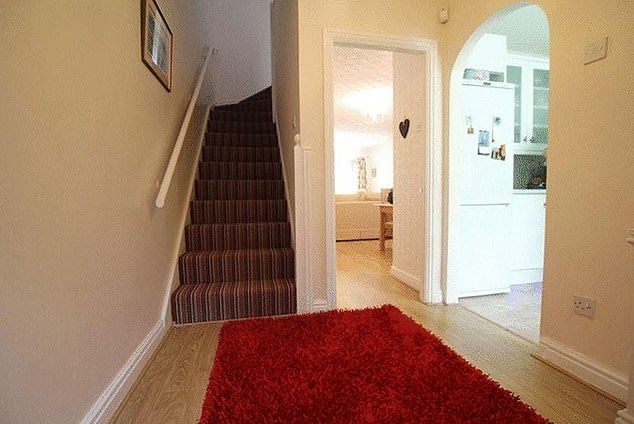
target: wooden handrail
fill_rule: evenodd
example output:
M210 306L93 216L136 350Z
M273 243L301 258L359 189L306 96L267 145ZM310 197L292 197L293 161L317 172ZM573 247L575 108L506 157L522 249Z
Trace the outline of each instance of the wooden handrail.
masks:
M179 134L163 177L155 203L157 208L163 208L171 182L180 154L189 126L195 106L198 100L203 82L205 78L210 57L209 47L204 50L204 60L198 76L197 83L189 103Z

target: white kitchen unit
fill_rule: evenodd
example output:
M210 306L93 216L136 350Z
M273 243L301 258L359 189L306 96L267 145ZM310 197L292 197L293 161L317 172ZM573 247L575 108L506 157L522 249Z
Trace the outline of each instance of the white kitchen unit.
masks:
M513 86L509 84L464 81L462 88L462 101L465 124L461 147L460 203L459 256L456 285L458 297L474 296L508 292L511 280L511 207L513 188ZM501 161L494 153L502 144L507 146L506 159ZM489 146L482 148L481 138L490 140Z
M512 259L511 284L523 284L543 281L544 238L545 228L546 190L514 190L512 198L511 212L512 243L511 254Z
M507 204L490 204L488 205L462 205L460 209L460 255L461 259L458 276L458 297L466 297L505 293L510 292L511 275L510 271L512 260L510 253L511 239L511 207Z
M546 59L509 54L506 70L506 82L515 85L515 120L514 131L515 153L540 153L547 147L548 141L549 78L549 61Z

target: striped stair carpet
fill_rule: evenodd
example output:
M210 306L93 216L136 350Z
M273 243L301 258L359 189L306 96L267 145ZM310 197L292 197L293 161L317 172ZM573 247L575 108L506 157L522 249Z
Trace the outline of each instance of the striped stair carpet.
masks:
M180 286L172 294L172 314L175 324L182 324L296 313L295 261L287 212L282 171L275 127L272 122L270 88L237 104L217 107L212 113L195 183L195 198L190 205L191 224L185 228L185 241L186 251L179 259Z

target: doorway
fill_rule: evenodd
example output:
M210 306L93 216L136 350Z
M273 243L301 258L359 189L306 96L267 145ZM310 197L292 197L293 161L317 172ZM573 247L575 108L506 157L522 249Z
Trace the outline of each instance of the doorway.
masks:
M449 243L447 293L448 302L457 302L476 313L533 342L539 341L543 272L546 193L547 186L546 157L548 142L549 57L549 33L547 16L538 6L514 5L494 15L477 30L465 45L452 71L450 94L450 170L448 239Z
M402 102L397 83L394 87L395 98L391 132L394 142L394 168L398 170L394 174L394 217L393 262L390 272L400 280L413 287L419 292L421 300L426 303L438 303L442 301L440 289L440 268L441 240L434 235L440 234L441 222L441 179L439 170L442 162L441 143L432 142L441 139L440 111L439 104L440 94L438 54L436 42L432 41L405 37L373 36L365 34L352 34L328 30L324 36L324 134L326 157L326 258L329 307L336 307L335 214L335 126L333 81L334 55L336 47L349 47L392 52L394 61L393 69L395 73L409 72L409 81L421 86L421 90L415 91L417 107L406 110L397 110L400 105L408 104L407 91L403 83L401 90L404 96ZM397 138L399 123L410 120L410 129L404 138ZM404 178L408 184L399 184L398 178ZM399 165L399 158L404 158L404 165ZM417 59L408 62L407 57ZM416 114L409 119L409 113ZM407 63L413 64L409 69ZM378 227L378 210L376 221Z
M336 222L336 242L362 240L378 240L380 233L377 224L377 203L386 202L387 193L393 188L393 167L394 158L393 145L393 55L392 51L337 45L334 49L333 87L334 105L334 171Z

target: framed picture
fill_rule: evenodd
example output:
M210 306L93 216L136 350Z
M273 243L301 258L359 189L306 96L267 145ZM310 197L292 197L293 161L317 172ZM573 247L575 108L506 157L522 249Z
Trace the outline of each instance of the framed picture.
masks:
M168 91L171 91L172 77L172 58L173 36L171 31L166 21L155 0L141 0L141 38L142 60L151 71L155 75Z

